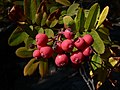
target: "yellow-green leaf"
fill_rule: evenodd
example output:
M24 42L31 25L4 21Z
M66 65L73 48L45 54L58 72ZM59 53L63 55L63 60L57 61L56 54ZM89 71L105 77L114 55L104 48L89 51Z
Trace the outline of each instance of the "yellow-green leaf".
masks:
M98 23L96 27L97 28L103 23L107 16L109 11L109 6L106 6L101 13L99 17Z
M15 51L17 52L15 52L18 57L23 58L28 58L32 57L33 53L34 50L32 49L28 49L25 47L20 47Z
M68 1L70 0L55 0L56 2L66 6L70 6L72 4Z
M34 58L32 58L27 64L24 68L24 76L29 76L33 74L36 70L38 66L39 62L40 61L38 61Z
M114 67L119 61L120 60L116 60L112 57L109 58L109 63Z

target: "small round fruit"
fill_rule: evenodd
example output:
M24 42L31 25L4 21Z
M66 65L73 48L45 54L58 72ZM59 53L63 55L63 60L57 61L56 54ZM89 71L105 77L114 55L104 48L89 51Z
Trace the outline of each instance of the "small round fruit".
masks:
M55 64L59 67L60 67L64 66L68 64L68 56L65 54L58 54L55 59Z
M72 63L77 64L81 63L83 61L84 57L83 53L79 51L74 51L76 52L73 52L71 56L70 57L70 58L72 62Z
M84 56L88 56L91 55L92 51L92 48L91 47L87 47L87 48L83 50L83 54Z
M41 56L44 58L48 58L52 57L53 53L53 49L49 46L43 46L45 47L41 47L40 52Z
M44 46L47 44L48 40L48 36L47 35L42 33L38 33L35 38L36 38L36 41L37 45Z
M38 50L34 50L33 53L33 57L37 59L38 58L41 56L40 51L41 50L36 49Z
M69 52L73 50L73 41L70 39L66 39L62 42L61 46L64 51Z
M92 45L92 44L94 41L93 37L89 34L87 34L83 36L83 38L88 46Z
M83 38L81 37L80 37L74 42L74 46L78 49L83 50L86 46L86 44Z
M64 52L62 48L61 47L61 42L57 42L57 44L55 50L56 53L60 53L59 54Z
M37 49L39 49L40 50L42 46L38 45L37 44Z
M67 28L63 33L63 35L66 37L64 38L71 39L73 38L73 31L72 33L70 28Z

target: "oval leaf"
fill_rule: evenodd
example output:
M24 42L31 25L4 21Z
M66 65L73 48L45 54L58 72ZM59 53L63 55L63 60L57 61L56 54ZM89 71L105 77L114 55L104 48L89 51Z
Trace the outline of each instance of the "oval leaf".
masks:
M103 54L105 50L105 46L103 42L98 33L94 30L92 30L90 34L91 34L94 40L94 43L92 45L94 50L99 54Z
M18 57L23 58L28 58L32 57L33 53L34 50L28 49L25 47L21 47L17 49L16 52L15 52Z
M54 33L52 29L45 29L45 33L48 37L49 38L54 37Z
M103 23L107 16L109 11L109 7L107 6L106 6L101 13L99 18L98 23L96 27L97 28Z
M33 74L36 70L38 66L39 62L34 58L30 60L24 68L24 76L29 76Z
M72 4L68 1L70 0L55 0L56 2L66 6L70 6Z
M86 19L84 29L85 27L86 31L91 29L95 27L96 22L97 22L100 11L100 7L98 3L94 3L96 4L92 5L89 11L89 13Z
M76 12L79 10L77 10L79 6L79 4L78 3L74 3L70 6L69 7L67 10L67 14L68 16L72 16L78 13Z
M28 36L28 34L21 29L23 28L17 27L10 36L8 40L8 44L11 46L16 46L23 42Z

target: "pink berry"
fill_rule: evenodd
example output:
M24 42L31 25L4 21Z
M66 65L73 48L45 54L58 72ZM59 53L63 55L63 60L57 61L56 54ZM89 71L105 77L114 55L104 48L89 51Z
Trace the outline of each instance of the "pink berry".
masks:
M84 39L88 46L92 45L92 44L94 41L93 37L89 34L87 34L83 36L83 40Z
M78 51L74 51L76 52L73 52L71 56L70 57L70 58L72 62L72 63L77 64L81 63L83 61L84 57L85 56L81 53L83 52Z
M43 46L45 47L41 47L40 52L41 56L44 58L48 58L52 57L53 53L53 49L49 46Z
M55 59L55 64L59 67L60 67L64 66L68 64L68 56L65 54L58 54Z
M62 48L61 47L61 42L57 42L57 44L55 50L56 53L60 53L59 54L64 52Z
M34 50L33 55L33 57L37 58L36 59L40 57L41 56L40 51L41 50L36 49L38 50Z
M69 52L73 50L73 41L69 39L67 39L63 41L61 45L62 49L67 52Z
M39 49L40 50L42 46L38 45L37 44L37 49Z
M92 52L92 48L91 47L87 47L87 48L83 50L83 55L85 56L89 56Z
M38 33L35 38L36 38L36 41L37 45L44 46L47 44L48 40L48 36L46 34Z
M78 49L83 50L86 46L86 44L83 38L81 37L80 37L74 42L74 46Z
M72 33L70 28L67 28L63 33L63 35L66 37L64 38L71 39L73 38L73 31Z

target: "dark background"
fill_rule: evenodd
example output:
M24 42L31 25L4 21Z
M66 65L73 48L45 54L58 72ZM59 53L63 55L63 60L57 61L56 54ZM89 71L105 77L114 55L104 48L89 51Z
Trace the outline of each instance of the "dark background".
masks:
M73 73L74 72L70 72L60 71L52 77L50 77L44 81L43 82L39 82L39 75L37 74L32 75L34 76L28 77L24 77L23 74L23 68L27 61L28 60L24 61L26 60L20 58L15 55L15 51L18 47L23 45L22 43L21 45L14 47L12 47L8 45L8 39L13 30L16 28L16 23L10 21L7 15L7 12L9 6L11 6L8 2L6 5L7 7L4 6L5 11L2 13L0 13L1 14L6 13L6 14L0 23L0 90L47 90L45 89L50 90L89 90L86 85L86 84L80 76L79 73L75 73L74 76ZM120 1L118 0L86 0L86 2L83 2L81 3L82 0L76 0L76 2L79 2L85 8L89 8L93 3L98 2L100 3L102 9L103 8L107 5L110 7L110 12L108 16L109 21L111 22L113 26L110 29L110 34L111 40L116 41L120 46L120 9L119 4L120 6ZM113 75L113 79L118 80L116 87L113 87L109 81L107 79L106 81L100 89L101 90L120 90L120 73L115 73L114 71ZM69 78L66 76L71 76ZM71 2L74 0L70 0Z

